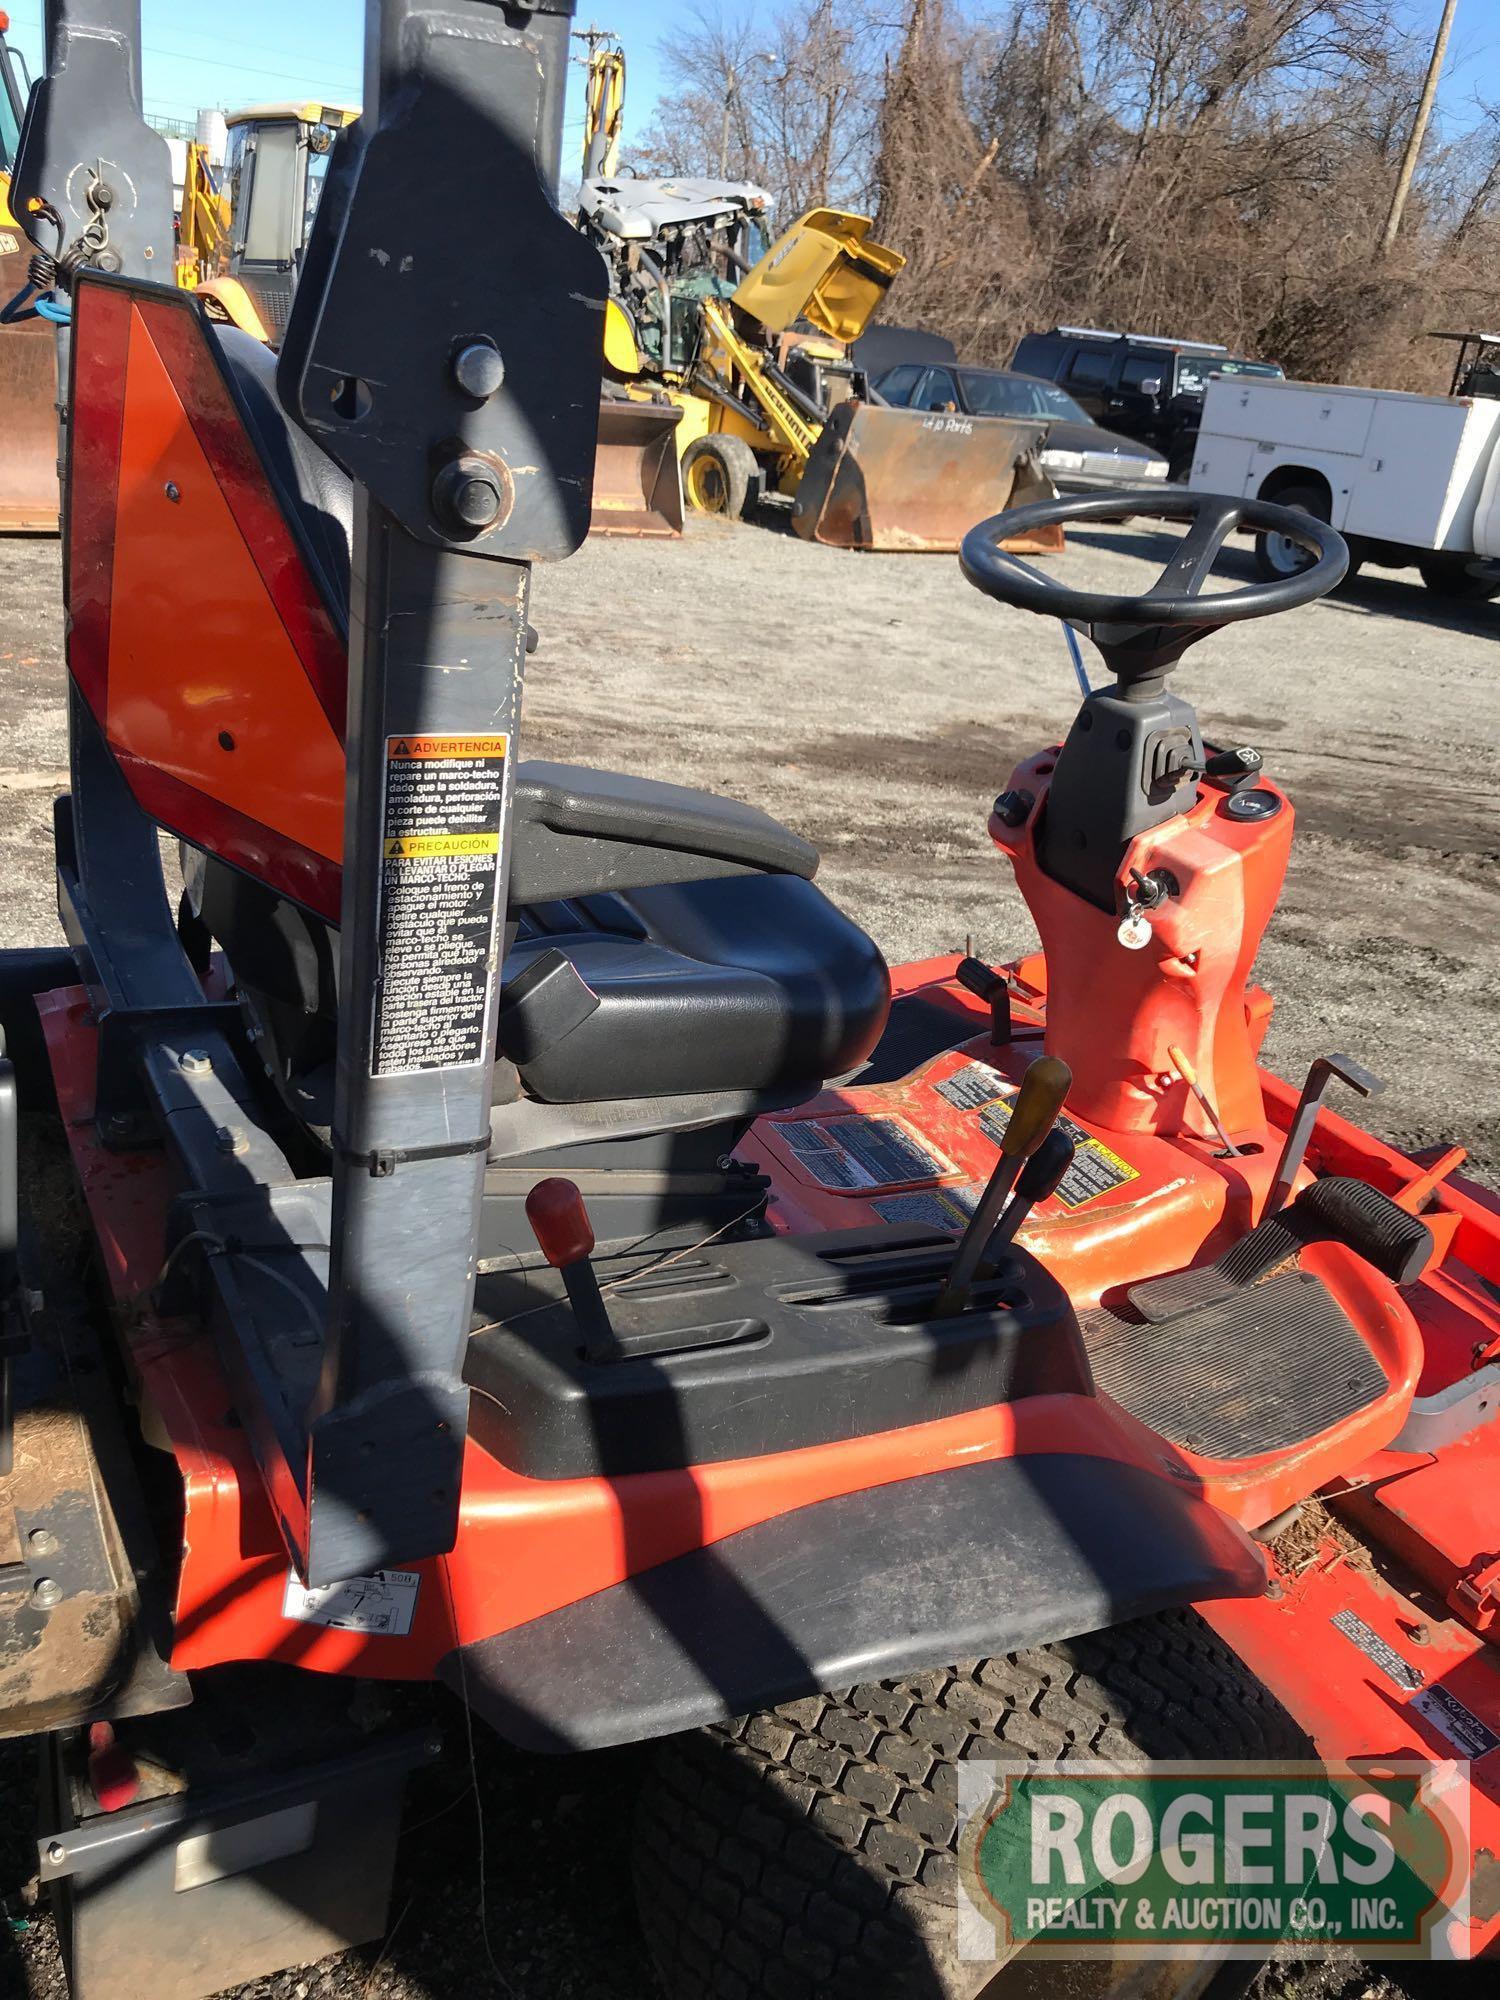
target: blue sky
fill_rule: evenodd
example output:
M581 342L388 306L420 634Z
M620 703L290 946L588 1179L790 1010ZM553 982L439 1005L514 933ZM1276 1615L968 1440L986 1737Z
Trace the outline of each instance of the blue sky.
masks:
M229 107L278 98L321 95L336 101L358 101L363 0L227 0L211 11L188 0L142 0L144 80L148 111L188 119L201 106ZM659 49L672 19L691 20L693 7L663 0L581 0L576 26L596 21L622 39L630 62L626 138L643 130L667 76ZM1461 0L1439 105L1450 131L1469 121L1475 94L1500 100L1500 9L1495 0ZM40 0L0 0L12 19L12 36L35 71L42 47ZM1395 0L1399 18L1431 37L1442 0ZM565 173L572 171L581 140L579 105L580 72L573 70ZM755 0L725 0L726 10L754 15Z

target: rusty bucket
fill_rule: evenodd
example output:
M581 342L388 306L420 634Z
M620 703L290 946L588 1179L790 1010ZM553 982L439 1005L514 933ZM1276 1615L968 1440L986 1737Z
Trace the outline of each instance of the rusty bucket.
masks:
M1046 426L1000 418L973 418L955 413L914 411L850 401L835 408L810 455L793 504L793 525L800 536L833 546L882 551L955 552L973 524L1012 506L1056 496L1053 487L1035 463L1035 452ZM1052 553L1063 547L1062 529L1054 527L1015 545L1021 553Z
M641 537L678 537L683 531L683 504L675 434L683 412L670 402L606 397L601 402L590 534Z
M0 328L0 534L30 531L56 532L59 524L58 423L56 408L56 337L54 327L42 318ZM15 241L14 252L0 250L0 301L13 295L25 285L29 252L18 232L2 231L0 242Z

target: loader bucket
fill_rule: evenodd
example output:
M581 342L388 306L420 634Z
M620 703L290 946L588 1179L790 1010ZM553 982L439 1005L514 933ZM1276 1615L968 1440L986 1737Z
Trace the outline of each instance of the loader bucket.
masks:
M1034 451L1046 432L1042 424L892 408L850 400L835 407L812 450L794 500L793 525L800 536L833 546L886 551L953 552L975 523L1014 505L1055 497L1055 490L1035 462ZM1061 528L1049 528L1010 546L1027 553L1052 553L1064 546Z
M665 538L682 535L683 503L675 434L683 412L673 404L606 397L601 403L594 478L590 534Z
M58 421L56 410L56 337L52 324L39 319L0 329L0 533L31 531L55 532L59 526ZM27 258L23 255L0 255L0 297L9 298L25 284Z

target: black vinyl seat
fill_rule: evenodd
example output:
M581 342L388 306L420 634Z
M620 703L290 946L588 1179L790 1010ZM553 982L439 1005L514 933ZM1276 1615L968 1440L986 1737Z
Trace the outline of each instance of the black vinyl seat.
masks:
M810 882L794 876L753 874L667 885L524 911L521 932L506 959L505 978L512 985L550 952L560 951L599 1005L556 1045L517 1062L527 1092L549 1102L567 1103L707 1091L811 1088L858 1065L878 1041L889 1008L889 976L874 942ZM500 1045L508 1056L506 1011L502 1002Z
M817 850L757 809L685 788L571 766L530 762L517 770L512 889L514 932L504 967L499 1042L528 1096L569 1104L700 1093L810 1090L861 1062L879 1039L889 1008L889 976L875 943L812 884ZM197 914L268 1021L289 1073L305 1073L326 1063L337 1004L337 944L329 926L209 855L185 868ZM213 328L252 440L325 602L347 625L352 498L350 480L282 410L273 353L237 328ZM565 1012L557 1017L558 978L545 996L529 992L559 957Z

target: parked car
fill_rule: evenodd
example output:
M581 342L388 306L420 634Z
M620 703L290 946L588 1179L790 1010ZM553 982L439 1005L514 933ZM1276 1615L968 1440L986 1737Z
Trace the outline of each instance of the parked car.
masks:
M1185 481L1190 471L1207 383L1215 375L1285 379L1281 365L1234 355L1221 344L1075 327L1054 327L1048 332L1029 333L1020 340L1012 358L1011 368L1059 383L1094 419L1149 445L1167 459L1171 479Z
M875 378L870 387L884 401L904 407L956 411L975 418L996 417L1046 420L1050 428L1039 456L1043 468L1061 492L1090 492L1166 479L1167 461L1140 442L1102 428L1068 394L1050 382L1006 371L958 366L926 366L908 361Z

